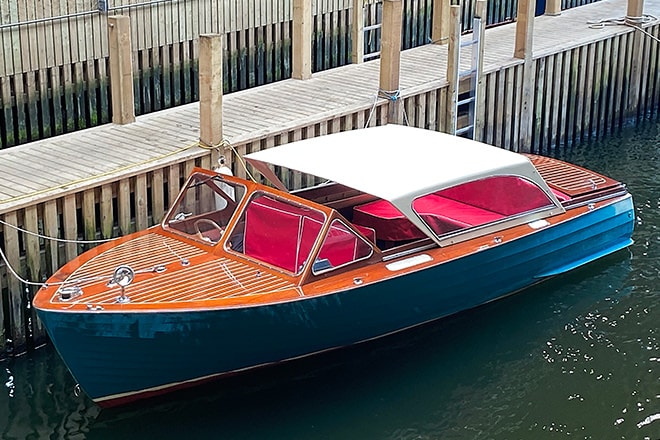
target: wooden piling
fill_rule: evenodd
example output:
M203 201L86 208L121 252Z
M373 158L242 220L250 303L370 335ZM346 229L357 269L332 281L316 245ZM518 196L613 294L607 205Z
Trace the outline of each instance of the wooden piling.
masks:
M24 298L22 283L16 278L10 274L7 275L8 297L8 305L10 334L9 336L12 341L12 346L15 352L22 352L27 343L25 313L27 308ZM16 270L20 272L19 236L17 231L18 219L16 211L5 214L4 221L13 227L9 226L4 228L5 243L5 253L9 265Z
M312 59L312 23L313 19L312 15L311 0L294 0L293 5L293 27L292 50L292 78L302 80L311 78L312 72L311 57Z
M33 234L24 233L25 248L27 268L27 279L34 282L41 282L45 274L42 268L41 261L41 254L39 242L39 237ZM36 204L26 208L24 212L24 229L36 233L39 231L38 217L38 212ZM45 331L41 322L37 317L35 309L31 307L25 312L29 314L33 340L40 341L45 337ZM25 299L29 302L38 288L35 286L29 286L29 297Z
M478 37L480 42L479 49L477 72L476 96L475 109L476 115L475 119L474 136L474 140L482 140L483 136L484 121L485 117L486 97L486 83L483 71L483 63L485 51L485 31L487 19L487 4L486 0L477 0L475 7L475 17L481 18L481 31Z
M628 109L632 114L636 114L639 106L640 86L641 70L644 63L643 56L643 39L647 37L637 30L632 37L632 58L630 68L630 87L628 97ZM644 0L628 0L627 5L626 21L631 24L636 25L638 24L637 20L641 19L643 15Z
M223 39L221 34L200 35L199 42L199 63L200 123L200 142L207 146L219 146L223 137L222 122L223 78L223 59L222 55L223 47Z
M400 63L402 20L402 14L403 4L402 0L383 0L383 15L381 45L380 72L380 80L379 84L380 90L387 96L391 97L389 105L388 122L395 123L401 122L401 117L400 112L401 106L398 97L400 77Z
M132 49L131 45L130 26L130 18L126 16L110 16L108 20L109 57L110 71L110 82L112 105L113 112L112 117L112 122L116 124L127 124L135 121L134 95L133 88Z
M431 39L434 44L447 44L449 39L450 31L450 8L451 0L433 0L433 11L432 20Z
M557 16L561 14L561 0L546 0L545 16L546 15L553 16Z
M364 0L354 0L352 10L352 27L351 31L352 37L352 50L351 54L352 58L352 63L357 64L364 62Z
M450 9L449 36L448 42L447 79L449 84L447 93L446 116L446 122L447 132L453 134L456 132L456 122L457 116L455 103L457 102L458 90L458 74L460 67L459 53L460 55L461 9L460 5L452 5Z
M530 152L532 140L533 114L533 93L534 89L533 48L533 30L535 7L535 2L531 0L518 0L516 32L514 53L514 57L523 59L523 81L521 97L520 129L518 142L514 146L515 151Z
M640 18L643 16L643 12L644 0L628 0L627 5L627 10L626 17L627 19L636 18Z

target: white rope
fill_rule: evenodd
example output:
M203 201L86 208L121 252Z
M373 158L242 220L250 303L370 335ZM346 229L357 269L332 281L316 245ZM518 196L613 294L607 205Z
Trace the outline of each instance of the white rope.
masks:
M48 236L27 230L6 222L0 219L0 224L10 227L14 229L23 233L41 238L52 241L64 243L89 244L98 244L108 242L115 239L87 240L74 240L62 239L55 237Z
M643 25L647 25L658 21L657 17L649 14L645 14L639 17L634 17L628 16L589 21L587 21L589 28L598 29L608 26L618 26L620 25L632 27L653 39L660 44L660 38L657 37L641 28Z
M383 90L379 89L377 94L375 96L373 104L368 118L365 124L364 128L368 127L375 112L377 105L378 99L382 98L395 102L400 98L400 90L388 91ZM405 107L406 106L402 106L403 115L406 126L410 126Z
M13 268L10 264L1 247L0 248L0 256L5 263L7 268L14 277L23 283L28 285L37 286L46 286L46 284L44 283L38 282L34 282L23 279Z

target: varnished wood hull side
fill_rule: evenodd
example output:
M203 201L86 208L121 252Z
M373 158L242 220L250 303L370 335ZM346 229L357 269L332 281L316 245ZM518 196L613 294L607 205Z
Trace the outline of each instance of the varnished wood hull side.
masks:
M632 199L627 197L551 227L540 229L533 233L433 267L373 284L358 285L350 290L274 304L239 308L196 311L141 311L127 312L38 310L57 349L86 393L99 404L107 406L141 398L217 376L361 342L440 318L494 300L538 282L543 275L558 273L622 248L630 243L634 222Z

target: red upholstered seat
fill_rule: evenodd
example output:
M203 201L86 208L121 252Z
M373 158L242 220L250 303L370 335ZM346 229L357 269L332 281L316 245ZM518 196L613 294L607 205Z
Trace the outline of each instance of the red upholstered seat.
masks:
M425 197L418 199L414 202L414 210L421 215L439 216L450 221L461 227L474 226L498 220L504 217L504 215L464 203L443 197L435 194L432 194Z
M431 228L439 235L459 229L483 224L495 221L505 217L504 215L434 194L430 194L414 201L413 208ZM353 214L353 223L369 227L374 229L378 238L383 240L396 241L424 238L426 236L388 201L380 200L355 207Z
M251 202L246 211L244 246L244 253L257 259L289 271L296 273L307 259L324 221L323 213L314 210L296 206L265 196L261 196Z
M358 226L373 228L376 232L376 237L380 240L397 241L424 238L426 236L388 201L381 200L376 201L354 207L353 212L353 223Z

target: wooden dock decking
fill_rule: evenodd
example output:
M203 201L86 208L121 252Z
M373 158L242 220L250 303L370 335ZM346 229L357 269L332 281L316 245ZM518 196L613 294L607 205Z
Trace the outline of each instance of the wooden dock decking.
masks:
M195 103L138 117L135 123L123 126L110 124L52 138L0 151L0 214L29 205L36 200L43 200L113 180L119 175L129 176L164 164L208 154L196 145L199 138L199 105ZM379 60L346 66L314 74L311 80L287 80L224 96L224 136L231 144L262 138L272 133L307 125L312 121L371 109L378 91ZM597 3L563 11L559 17L541 16L534 20L534 57L600 40L613 35L631 32L628 26L608 26L598 29L589 28L588 21L622 17L626 11L626 0L604 0ZM402 97L419 90L437 88L446 82L447 46L427 45L402 52L400 89ZM484 72L490 72L523 62L512 57L515 37L515 23L486 30ZM645 0L645 14L660 15L660 0ZM466 53L461 63L465 69L468 65Z

